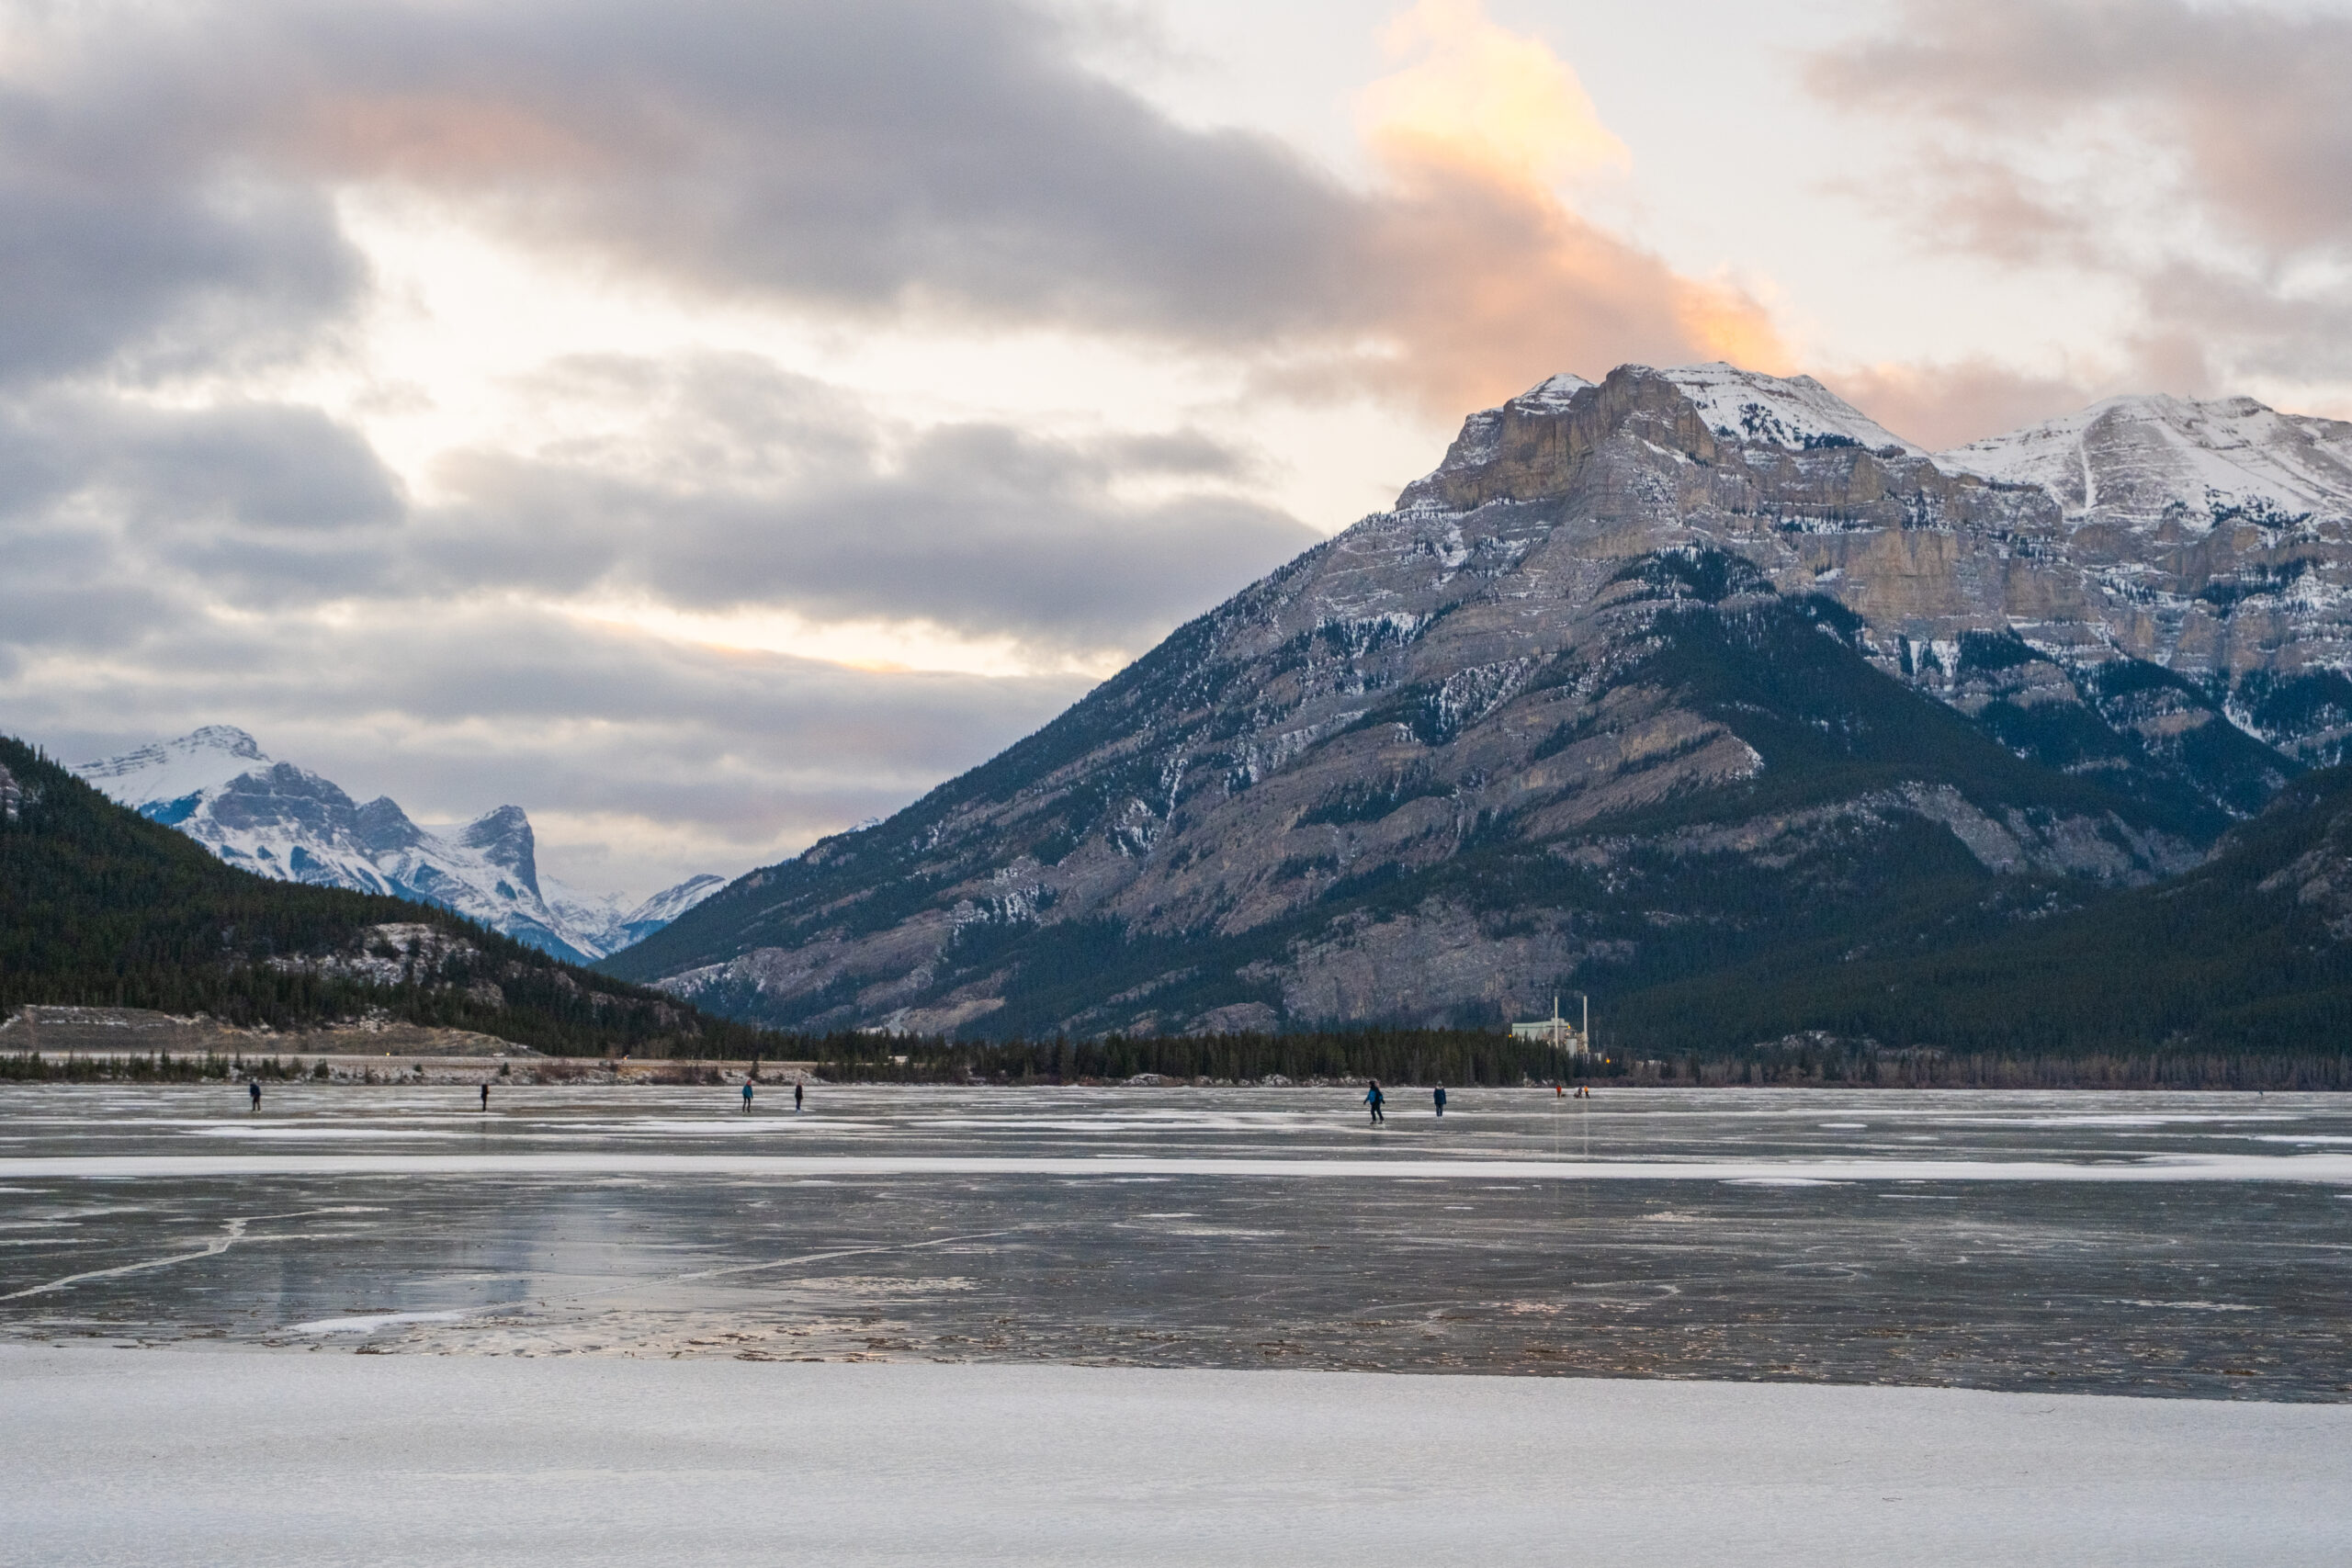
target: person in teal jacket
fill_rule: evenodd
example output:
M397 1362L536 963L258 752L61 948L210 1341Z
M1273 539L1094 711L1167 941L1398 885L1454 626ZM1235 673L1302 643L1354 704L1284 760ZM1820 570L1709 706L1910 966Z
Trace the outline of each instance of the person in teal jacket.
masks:
M1383 1111L1385 1097L1376 1080L1371 1080L1364 1100L1369 1109L1371 1124L1379 1125L1385 1121Z

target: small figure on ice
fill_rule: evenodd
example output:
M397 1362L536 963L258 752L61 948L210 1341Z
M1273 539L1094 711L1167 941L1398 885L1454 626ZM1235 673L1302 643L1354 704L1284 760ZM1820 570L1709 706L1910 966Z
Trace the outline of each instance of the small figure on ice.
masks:
M486 1113L490 1100L490 1085L486 1081L480 1087L480 1097L481 1110Z
M1377 1125L1383 1123L1385 1120L1383 1110L1385 1096L1376 1080L1371 1080L1364 1100L1369 1109L1371 1124Z
M259 1111L263 1091L256 1077L249 1079L248 1088L251 1111Z
M752 1109L754 1091L752 1081L748 1077L741 1089L742 1111L748 1114Z
M801 1080L796 1079L794 1087L794 1106L795 1113L798 1114L802 1111L804 1097L804 1085Z
M1433 1098L1435 1115L1442 1120L1444 1113L1447 1100L1447 1092L1441 1083L1433 1089Z

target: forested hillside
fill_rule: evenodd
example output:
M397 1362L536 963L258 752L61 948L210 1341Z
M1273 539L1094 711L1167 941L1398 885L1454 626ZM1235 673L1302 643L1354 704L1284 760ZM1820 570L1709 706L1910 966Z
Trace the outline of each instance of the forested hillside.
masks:
M2343 1055L2352 1047L2352 767L2336 767L2297 779L2261 817L2232 831L2206 863L2176 878L2131 891L2090 892L2044 914L2012 905L1990 921L1982 909L1954 908L1943 921L1837 933L1808 950L1781 950L1766 962L1636 990L1611 999L1613 1035L1634 1054L1711 1054L1818 1032L1848 1044L2043 1055L2149 1050Z
M661 1051L742 1056L758 1054L768 1035L744 1025L710 1018L674 999L571 966L434 907L260 877L226 865L189 839L120 807L15 739L0 739L0 1016L27 1004L133 1007L183 1015L201 1012L236 1027L304 1028L371 1015L420 1026L472 1031L544 1051L571 1054Z

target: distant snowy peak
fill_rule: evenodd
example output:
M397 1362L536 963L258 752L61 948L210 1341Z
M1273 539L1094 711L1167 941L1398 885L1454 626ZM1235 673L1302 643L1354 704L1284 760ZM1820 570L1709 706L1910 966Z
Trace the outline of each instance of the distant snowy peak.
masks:
M221 789L233 780L251 774L267 774L273 764L249 733L232 726L207 726L176 739L154 744L75 769L75 773L113 799L153 817L153 809Z
M456 833L456 841L489 863L513 872L534 893L540 892L537 870L535 835L526 813L519 806L502 806L467 824Z
M330 780L289 763L275 761L242 729L218 725L74 770L115 801L187 834L228 863L274 878L411 898L441 906L561 959L588 963L644 939L723 884L718 876L696 876L632 908L622 896L577 893L538 874L532 825L522 807L504 805L464 825L437 830L419 826L389 796L359 805Z
M2311 518L2352 519L2352 423L2280 413L2247 397L2202 401L2159 395L2115 398L2075 413L1939 454L1939 467L1996 480L2039 486L2053 497L2073 522L2109 521L2143 531L2173 525L2194 534L2234 519L2278 526Z
M1655 373L1679 388L1717 435L1800 451L1827 446L1858 446L1873 449L1892 447L1924 457L1926 451L1886 430L1810 377L1777 378L1715 362L1658 370Z
M673 921L727 886L727 879L705 873L690 878L648 898L627 917L631 923L652 923L657 929Z

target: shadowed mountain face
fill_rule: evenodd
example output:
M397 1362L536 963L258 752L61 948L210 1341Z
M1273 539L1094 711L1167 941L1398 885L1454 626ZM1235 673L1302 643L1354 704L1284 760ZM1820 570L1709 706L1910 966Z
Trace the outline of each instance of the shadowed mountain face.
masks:
M763 1022L1013 1032L1233 1028L1359 1021L1492 1022L1568 985L1614 994L1859 931L1962 934L2182 871L2312 759L2340 750L2343 710L2316 690L2255 716L2256 698L2314 680L2305 654L2343 631L2335 597L2352 505L2245 519L2245 495L2198 512L2075 513L2043 483L1987 479L1906 446L1815 385L1706 367L1668 373L1626 367L1594 387L1564 377L1468 422L1441 467L1400 500L1181 630L1043 730L886 822L746 877L614 963L615 970Z
M1616 1041L1634 1055L1702 1054L1771 1041L1781 1051L1865 1054L1928 1044L1950 1053L2124 1055L2159 1046L2178 1053L2275 1053L2317 1061L2340 1055L2352 1018L2352 766L2307 773L2282 791L2261 816L2231 830L2203 864L2178 878L2098 899L2091 908L2029 912L2044 918L1978 924L1956 934L1894 928L1839 948L1784 946L1766 960L1650 987L1611 1010Z

